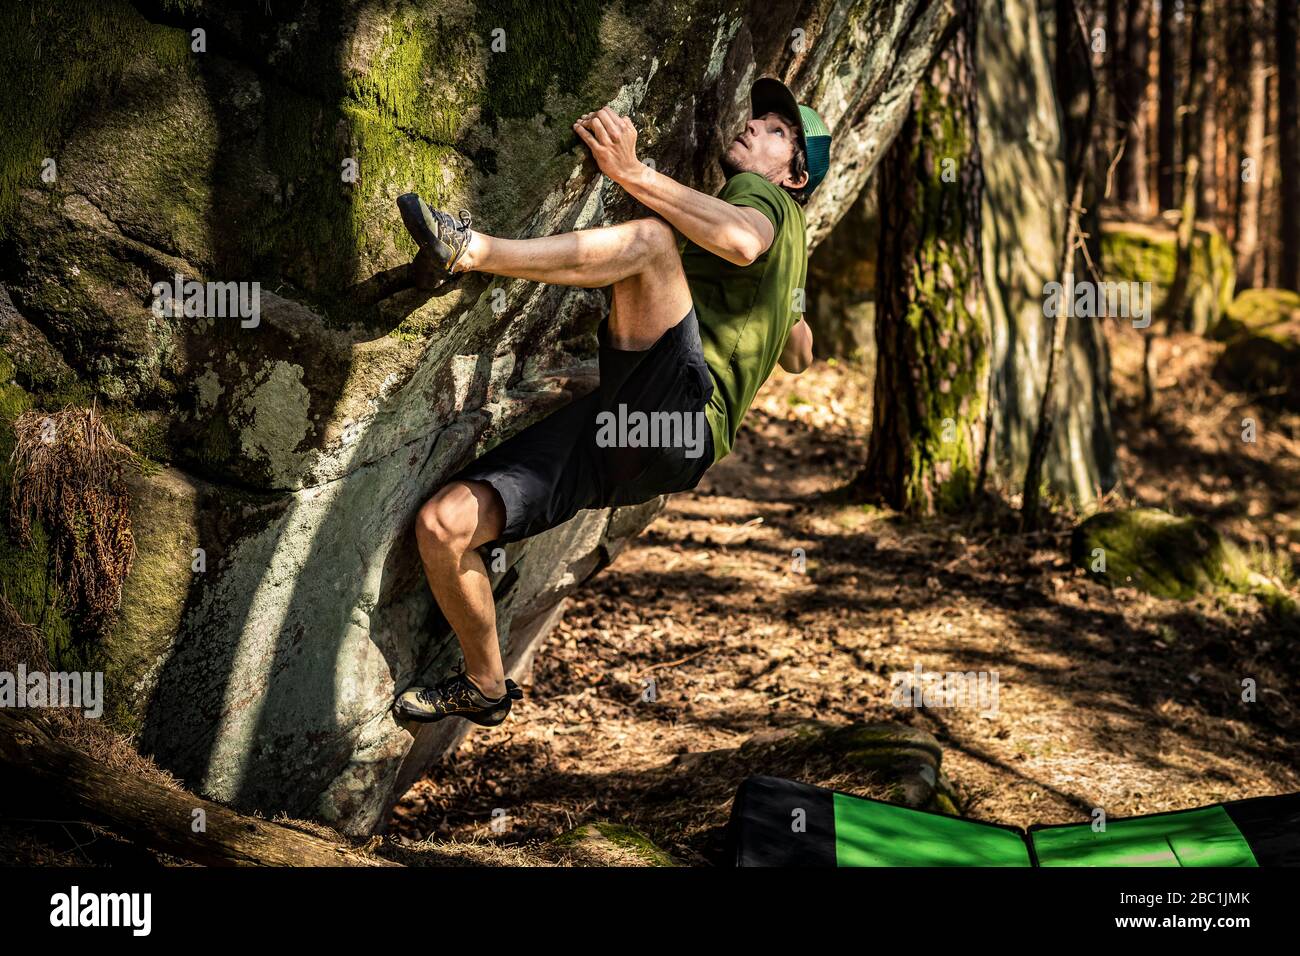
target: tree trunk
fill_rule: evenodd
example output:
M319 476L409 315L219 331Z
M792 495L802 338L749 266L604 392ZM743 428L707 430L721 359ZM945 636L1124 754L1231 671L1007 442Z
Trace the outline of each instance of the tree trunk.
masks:
M1221 113L1218 161L1221 185L1220 220L1234 253L1240 232L1241 180L1241 159L1243 155L1246 127L1249 116L1254 112L1250 99L1250 59L1251 21L1250 0L1242 8L1229 2L1221 49L1222 65L1217 96Z
M1159 31L1159 79L1157 132L1159 161L1157 173L1159 206L1161 210L1173 209L1177 202L1175 190L1177 163L1177 93L1176 32L1173 3L1165 0L1160 4Z
M132 773L117 771L58 739L40 711L0 711L0 795L7 817L38 811L43 817L63 813L105 827L144 846L207 865L301 866L397 866L389 861L369 857L353 848L262 819L246 816L183 791L174 790ZM196 818L204 823L196 829Z
M1119 101L1125 54L1125 40L1123 28L1123 8L1119 0L1106 0L1104 11L1107 48L1103 61L1105 78L1104 87L1105 119L1104 123L1106 163L1116 152L1123 140L1123 124L1120 118ZM1060 10L1061 4L1056 4L1058 49L1059 43L1061 15ZM1061 75L1061 64L1058 56L1057 69L1058 86Z
M978 140L975 62L976 9L973 0L961 0L957 31L914 96L912 112L880 168L881 247L878 261L877 352L874 416L867 465L854 483L857 496L912 513L952 512L968 504L975 492L984 439L989 343L983 296L980 236L982 173Z
M1067 194L1073 195L1078 178L1083 177L1081 233L1085 236L1086 250L1081 248L1072 267L1077 275L1086 275L1086 263L1091 262L1100 275L1103 271L1099 201L1104 184L1097 179L1097 165L1089 162L1089 157L1095 155L1096 137L1094 133L1098 110L1098 92L1091 59L1087 21L1082 18L1082 6L1073 0L1058 0L1055 4L1056 86L1062 117L1062 133L1065 144L1066 172L1065 182ZM1100 172L1103 177L1113 152L1102 159Z
M1146 153L1145 170L1150 214L1158 213L1158 171L1160 160L1159 146L1156 133L1159 120L1159 85L1160 81L1158 52L1159 42L1159 20L1154 5L1147 15L1147 45L1146 68L1142 95Z
M1039 0L1007 0L981 6L978 35L980 138L983 179L983 275L991 340L989 421L985 446L991 481L1005 495L1019 494L1039 417L1043 385L1050 356L1050 321L1044 310L1045 284L1061 280L1061 240L1066 228L1067 202L1080 165L1085 169L1085 198L1103 184L1109 164L1088 158L1102 153L1085 142L1082 132L1092 111L1100 127L1107 103L1098 97L1105 89L1094 84L1089 26L1085 40L1073 9L1055 9L1065 25L1052 31L1040 14L1051 9ZM1057 376L1071 383L1044 464L1044 479L1058 495L1086 508L1115 484L1118 471L1110 416L1109 353L1100 322L1075 322L1067 330L1063 365ZM1062 51L1050 36L1067 37ZM1104 69L1105 55L1098 57L1098 69Z
M1266 287L1279 287L1281 217L1280 208L1281 185L1278 157L1280 149L1280 123L1281 109L1279 103L1280 82L1277 70L1273 69L1269 77L1268 118L1266 125L1263 194L1261 201L1261 253L1265 273L1262 285Z
M1079 10L1074 0L1059 0L1055 4L1055 83L1062 116L1062 132L1065 145L1066 179L1070 190L1078 176L1084 175L1092 145L1086 134L1095 106L1096 89L1092 78L1090 49L1079 18Z
M1202 136L1204 125L1202 119L1210 88L1205 76L1207 31L1214 15L1214 0L1202 0L1195 8L1190 26L1189 39L1191 52L1188 93L1184 116L1184 168L1183 193L1177 237L1175 274L1164 308L1167 327L1171 328L1186 321L1188 284L1190 276L1192 247L1198 210L1199 182L1201 176ZM1148 396L1154 394L1154 382L1146 383ZM1154 325L1144 333L1149 337L1153 334Z
M1148 80L1149 20L1150 0L1134 0L1129 7L1127 24L1125 65L1118 113L1123 127L1124 151L1118 170L1118 200L1142 216L1149 210L1150 200L1147 178L1146 119L1143 104L1145 88Z
M1049 336L1050 347L1038 412L1023 483L1022 526L1028 529L1037 528L1044 467L1052 441L1059 405L1057 393L1074 300L1075 277L1086 261L1080 240L1084 198L1098 192L1085 159L1091 153L1095 135L1096 87L1087 47L1087 26L1073 0L1056 0L1057 83L1065 117L1064 130L1067 146L1066 183L1071 197L1065 219L1064 239L1058 272L1063 289L1062 310L1052 317Z
M1043 466L1054 428L1057 411L1057 378L1073 308L1075 284L1074 265L1076 256L1084 181L1081 177L1075 184L1067 217L1067 225L1061 259L1062 309L1053 318L1051 326L1051 349L1043 389L1038 420L1025 477L1021 515L1022 527L1029 531L1038 528Z
M1246 15L1249 48L1248 67L1249 96L1246 105L1246 129L1241 161L1237 168L1241 178L1237 240L1235 250L1239 289L1246 287L1259 287L1262 283L1262 258L1259 253L1259 235L1265 139L1268 65L1266 54L1264 32L1265 0L1252 0Z
M1217 174L1217 151L1219 135L1218 96L1220 60L1219 46L1221 31L1213 9L1213 0L1201 0L1208 15L1201 18L1201 45L1203 52L1200 68L1200 80L1205 86L1205 94L1202 98L1199 112L1200 164L1198 207L1200 214L1212 220L1217 216L1219 204L1219 180Z
M1297 41L1296 28L1297 0L1279 0L1276 12L1276 52L1278 71L1278 163L1280 183L1279 208L1279 258L1277 286L1300 291L1300 106L1297 102L1297 73L1296 69Z

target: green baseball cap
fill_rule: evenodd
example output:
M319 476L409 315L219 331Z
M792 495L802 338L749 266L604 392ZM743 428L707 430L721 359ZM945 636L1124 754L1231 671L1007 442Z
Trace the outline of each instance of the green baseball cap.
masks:
M751 89L751 115L757 117L769 112L775 112L792 122L796 128L807 159L808 180L805 190L809 196L823 180L829 167L830 131L819 115L810 107L798 104L789 88L780 80L770 77L764 77L756 80Z

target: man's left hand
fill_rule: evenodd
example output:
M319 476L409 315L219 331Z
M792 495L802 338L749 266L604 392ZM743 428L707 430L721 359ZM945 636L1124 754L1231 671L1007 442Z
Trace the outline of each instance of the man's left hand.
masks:
M602 173L614 182L624 184L644 168L636 155L636 129L628 118L620 116L606 106L595 113L584 114L574 125L575 132L588 146Z

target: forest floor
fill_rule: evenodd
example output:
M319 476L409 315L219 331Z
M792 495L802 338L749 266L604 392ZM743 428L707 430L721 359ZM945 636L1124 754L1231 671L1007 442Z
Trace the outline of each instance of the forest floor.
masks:
M1209 597L1185 604L1094 583L1068 563L1070 513L1038 536L1016 534L1011 500L998 499L960 519L917 522L845 501L841 491L865 461L871 402L869 374L852 366L820 362L799 378L778 372L758 396L734 452L691 493L675 496L648 531L572 600L564 619L541 646L525 696L502 729L472 732L456 753L416 784L394 811L391 831L401 839L524 845L600 818L638 827L687 864L716 860L718 832L744 767L723 763L725 779L705 779L704 763L687 763L686 784L664 790L685 755L735 748L751 737L812 719L831 722L892 721L926 729L944 746L943 766L970 817L1011 824L1083 821L1099 806L1112 818L1298 790L1296 633L1247 596ZM1220 344L1187 335L1161 341L1158 409L1148 420L1138 411L1140 342L1135 331L1110 330L1122 483L1104 506L1138 503L1208 518L1295 590L1290 560L1300 555L1300 418L1281 416L1221 387L1209 373ZM992 671L998 674L997 711L891 707L890 675L920 665L927 671ZM1255 444L1241 441L1241 419L1259 422ZM1241 701L1241 681L1257 681L1258 702ZM493 811L507 813L509 826L493 833Z

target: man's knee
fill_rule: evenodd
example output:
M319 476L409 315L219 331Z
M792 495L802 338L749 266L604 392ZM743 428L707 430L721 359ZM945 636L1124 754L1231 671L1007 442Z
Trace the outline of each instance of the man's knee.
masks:
M637 228L637 238L642 247L642 255L646 260L661 259L677 253L677 245L676 234L670 225L662 219L653 217L635 220Z
M416 534L421 541L443 550L462 552L469 549L478 526L479 512L478 500L469 485L464 482L454 482L443 487L422 506L416 518Z

